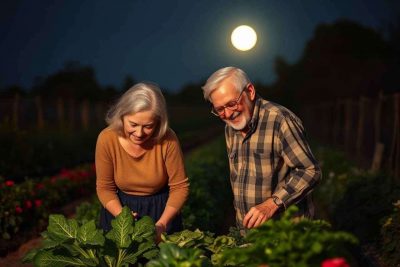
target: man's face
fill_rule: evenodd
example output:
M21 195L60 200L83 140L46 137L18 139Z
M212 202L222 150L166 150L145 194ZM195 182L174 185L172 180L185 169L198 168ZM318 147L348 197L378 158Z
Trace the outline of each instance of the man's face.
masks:
M228 105L234 101L238 100L237 105L234 110L226 107L223 113L218 116L223 120L223 121L236 130L245 131L250 120L252 116L252 100L254 100L255 91L253 85L249 84L244 88L244 91L240 97L240 91L237 91L232 83L227 79L221 83L221 84L210 96L211 101L214 107L214 108L223 107Z

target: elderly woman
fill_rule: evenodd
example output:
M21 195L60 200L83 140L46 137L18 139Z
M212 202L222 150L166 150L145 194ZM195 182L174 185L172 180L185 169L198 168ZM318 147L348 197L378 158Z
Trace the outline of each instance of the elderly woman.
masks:
M188 196L189 184L185 170L182 152L176 135L168 126L168 121L165 100L160 90L156 85L148 83L138 83L124 93L110 109L107 114L106 119L108 126L99 134L96 146L95 161L97 179L96 183L97 195L103 206L100 222L103 229L108 232L111 228L111 220L122 211L122 206L128 206L131 210L134 217L149 216L156 222L157 240L159 240L162 232L171 233L182 230L182 223L180 211Z

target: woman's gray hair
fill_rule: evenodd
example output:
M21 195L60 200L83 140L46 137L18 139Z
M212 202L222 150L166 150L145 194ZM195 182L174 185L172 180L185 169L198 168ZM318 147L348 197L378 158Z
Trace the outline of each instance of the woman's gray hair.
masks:
M151 111L157 121L157 125L152 137L158 142L165 134L168 128L168 119L165 99L160 89L155 83L143 82L135 85L126 91L108 111L105 119L110 128L114 129L121 133L123 132L123 118L125 115L129 115L145 111Z
M205 99L211 102L210 96L214 90L216 90L225 79L230 78L230 80L234 85L237 91L240 92L245 86L251 82L246 73L242 70L238 68L234 67L226 67L218 70L211 75L208 79L206 83L202 88L203 90L203 94Z

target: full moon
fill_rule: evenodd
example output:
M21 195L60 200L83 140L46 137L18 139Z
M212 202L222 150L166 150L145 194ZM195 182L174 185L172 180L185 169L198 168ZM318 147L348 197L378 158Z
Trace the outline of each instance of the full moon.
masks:
M252 49L255 45L257 41L257 35L255 31L249 26L245 25L241 25L234 29L231 35L231 41L234 47L238 49L238 50L245 51Z

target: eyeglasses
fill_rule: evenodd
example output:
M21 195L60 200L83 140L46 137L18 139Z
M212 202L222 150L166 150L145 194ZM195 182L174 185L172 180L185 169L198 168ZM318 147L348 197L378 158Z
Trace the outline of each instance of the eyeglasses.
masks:
M213 115L217 116L221 116L225 114L225 110L226 108L232 111L233 111L237 110L241 96L247 87L246 85L242 90L240 94L236 100L233 100L222 106L216 107L212 107L211 112Z

